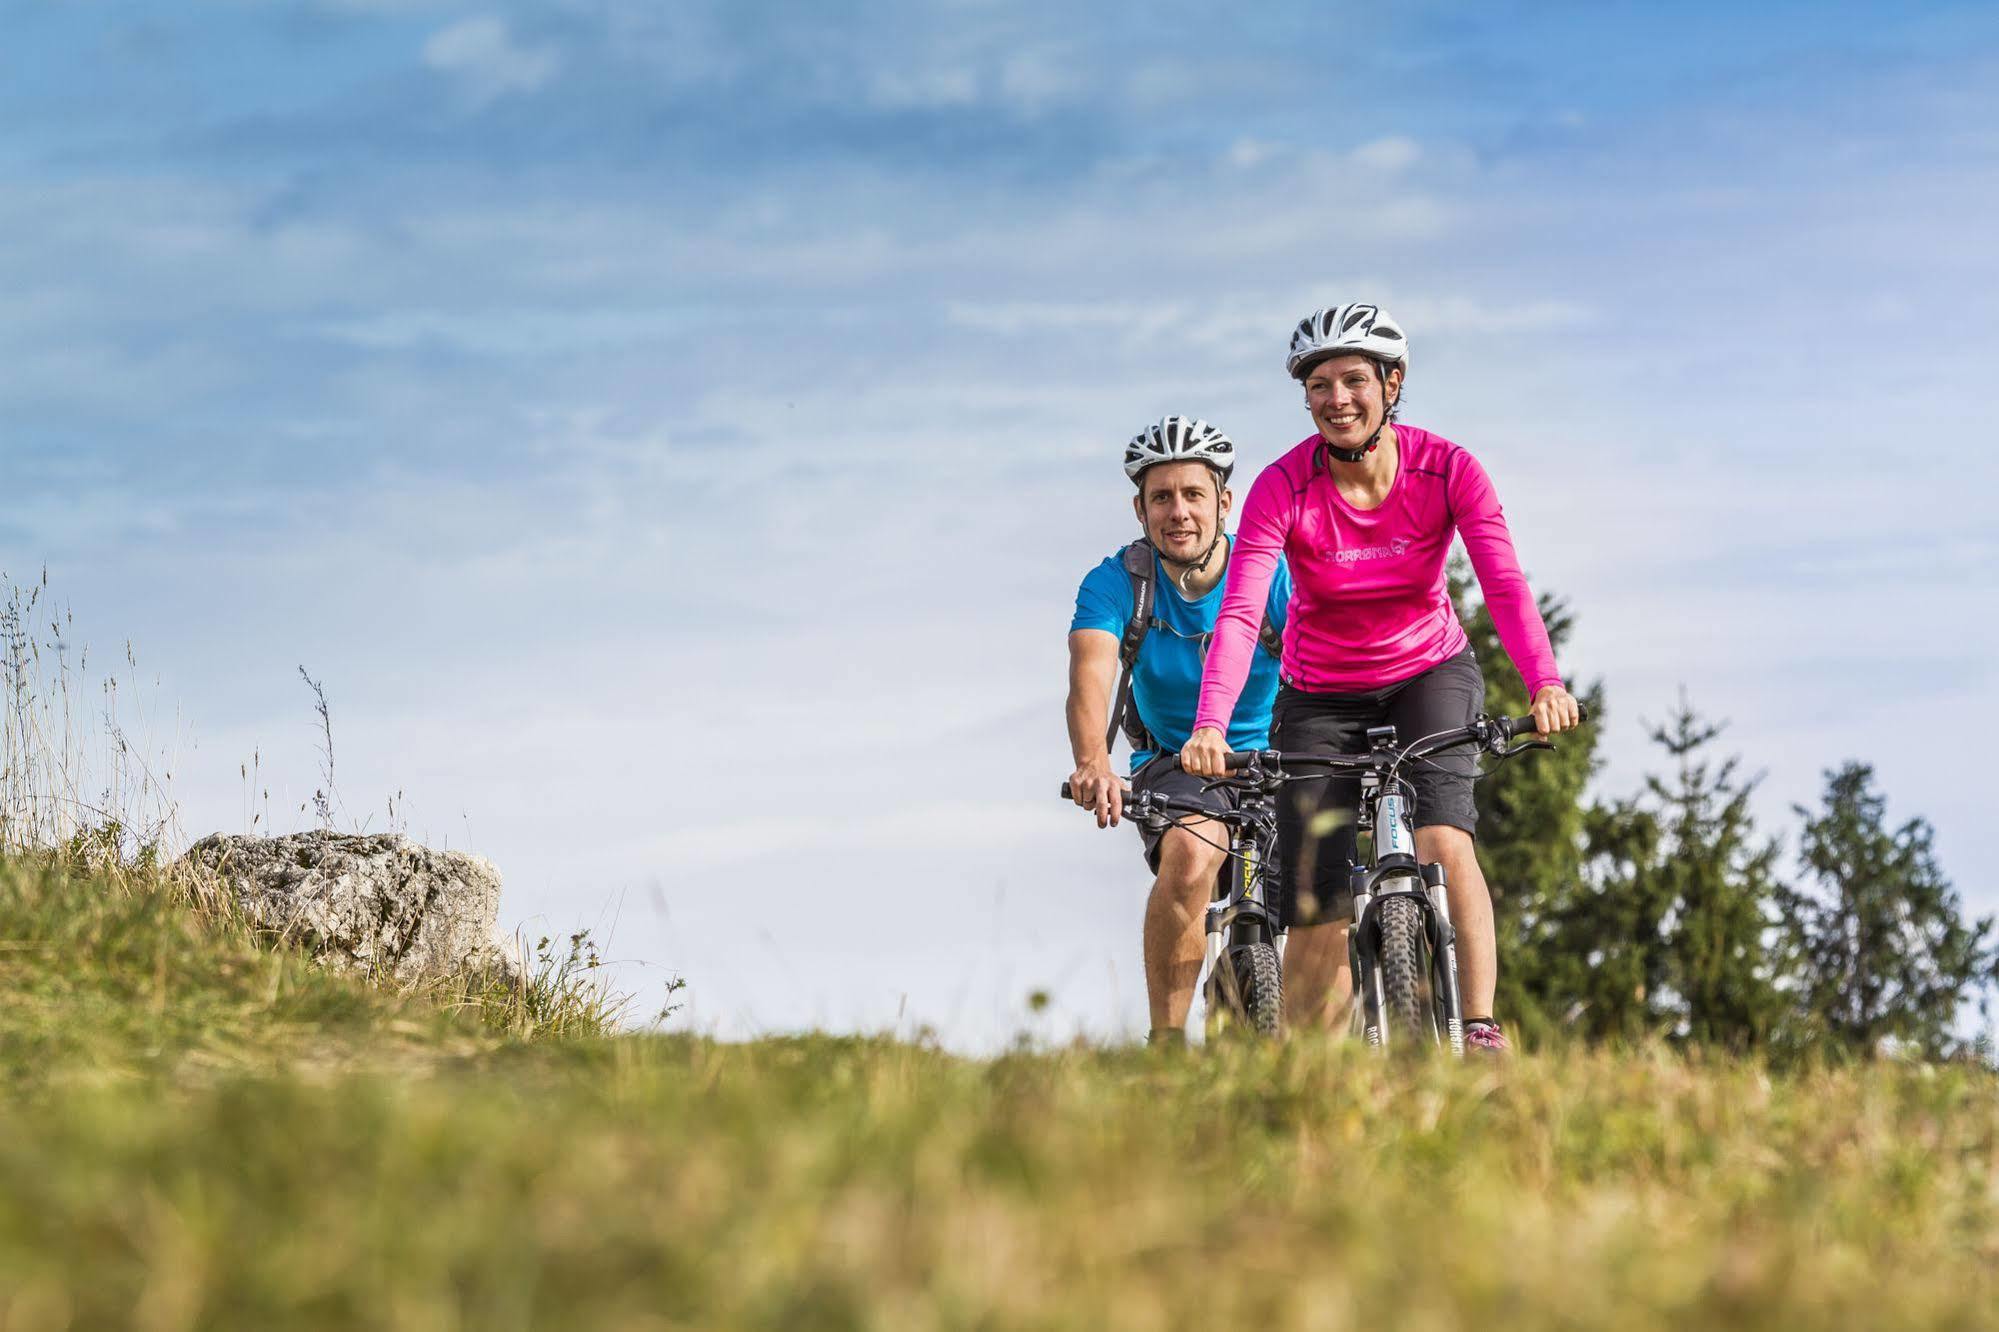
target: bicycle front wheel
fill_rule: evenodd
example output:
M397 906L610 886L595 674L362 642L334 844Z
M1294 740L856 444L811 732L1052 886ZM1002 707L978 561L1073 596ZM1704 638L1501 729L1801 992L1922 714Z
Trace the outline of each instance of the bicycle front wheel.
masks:
M1376 911L1378 938L1376 963L1378 971L1383 1011L1380 1016L1389 1047L1421 1048L1435 1038L1424 990L1428 969L1425 958L1427 939L1423 912L1413 897L1393 895L1380 899Z
M1282 988L1280 964L1276 948L1267 941L1233 946L1214 965L1206 986L1210 1038L1238 1034L1255 1038L1274 1038L1280 1033L1282 1013Z

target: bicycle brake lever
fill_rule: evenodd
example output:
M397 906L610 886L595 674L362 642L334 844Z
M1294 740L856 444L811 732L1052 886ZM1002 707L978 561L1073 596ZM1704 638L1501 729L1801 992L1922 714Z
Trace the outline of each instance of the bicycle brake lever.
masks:
M1535 740L1518 743L1498 752L1500 758L1506 758L1528 750L1555 750L1556 746L1552 741L1542 740Z

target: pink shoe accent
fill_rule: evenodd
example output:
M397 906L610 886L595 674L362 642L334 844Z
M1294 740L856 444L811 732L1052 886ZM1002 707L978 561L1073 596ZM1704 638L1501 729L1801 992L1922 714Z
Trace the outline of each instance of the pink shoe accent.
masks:
M1498 1025L1479 1023L1467 1027L1464 1038L1467 1051L1477 1051L1490 1054L1502 1054L1511 1052L1510 1042Z

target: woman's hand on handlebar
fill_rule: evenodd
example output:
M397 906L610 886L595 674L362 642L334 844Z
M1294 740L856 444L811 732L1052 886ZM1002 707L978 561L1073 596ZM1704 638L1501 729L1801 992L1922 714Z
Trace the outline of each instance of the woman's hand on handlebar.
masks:
M1535 696L1530 709L1535 722L1538 738L1545 739L1550 735L1576 728L1581 723L1581 709L1576 699L1560 684L1551 684L1543 687Z
M1070 779L1072 798L1078 806L1095 813L1100 828L1115 826L1121 817L1127 790L1112 770L1108 753L1087 759L1078 764Z
M1231 752L1222 731L1212 727L1203 727L1194 732L1180 754L1180 764L1183 770L1195 776L1218 777L1225 775L1225 760Z

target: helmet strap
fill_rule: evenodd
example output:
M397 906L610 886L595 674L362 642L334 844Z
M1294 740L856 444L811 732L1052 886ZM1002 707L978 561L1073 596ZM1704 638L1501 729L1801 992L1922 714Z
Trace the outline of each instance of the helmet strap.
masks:
M1386 369L1378 359L1375 364L1383 389L1384 407L1383 420L1366 443L1357 449L1344 449L1334 445L1329 441L1322 441L1327 452L1336 459L1350 464L1361 462L1376 449L1384 433L1390 425L1390 415L1394 405L1387 400Z
M1220 491L1223 480L1218 476L1216 503L1216 532L1209 545L1196 560L1180 566L1180 573L1172 580L1184 596L1192 597L1191 583L1195 574L1206 569L1217 548L1226 537L1222 529ZM1162 553L1160 557L1163 564L1172 565L1179 562L1167 559Z
M1224 538L1218 522L1216 535L1199 559L1182 567L1181 573L1175 581L1183 595L1191 596L1191 582L1194 574L1206 568L1217 547Z

